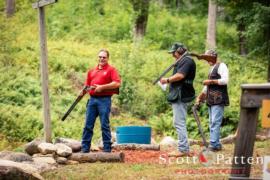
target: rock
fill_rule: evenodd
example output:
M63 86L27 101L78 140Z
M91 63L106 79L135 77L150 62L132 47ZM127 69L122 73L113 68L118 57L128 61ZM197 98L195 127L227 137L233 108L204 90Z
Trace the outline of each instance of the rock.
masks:
M46 154L44 155L40 153L36 154L35 154L32 156L33 158L38 157L50 157L54 158L56 156L53 154Z
M67 158L61 157L57 157L56 160L57 163L60 164L67 164L67 160L68 162Z
M163 138L160 143L161 146L177 146L177 141L172 138L173 137L167 136Z
M36 139L30 142L25 145L25 152L30 155L32 155L38 153L39 153L38 146L40 144L43 142L44 142L44 140Z
M32 157L27 154L18 152L4 151L2 152L0 152L0 159L13 161L16 162L31 161L32 161Z
M72 149L68 146L62 143L59 143L55 144L57 150L56 151L57 155L61 156L62 157L66 157L72 154Z
M38 172L38 170L30 165L22 163L15 162L7 160L0 160L0 179L12 179L27 180L31 179L32 180L43 180L43 178Z
M40 153L45 154L51 154L56 152L56 146L50 143L42 143L38 145L38 149Z
M52 157L44 157L40 156L42 157L33 157L33 161L36 163L46 163L52 165L56 165L57 164L55 159Z
M79 162L77 161L72 160L68 160L66 164L68 165L72 165L79 164Z
M77 140L66 138L56 138L55 143L62 143L68 146L72 149L72 152L79 152L81 149L81 142Z
M44 162L39 161L37 162L33 162L35 161L31 162L27 161L28 162L24 162L22 163L28 164L34 167L38 170L39 173L47 172L48 171L55 170L57 168L56 165L49 164Z

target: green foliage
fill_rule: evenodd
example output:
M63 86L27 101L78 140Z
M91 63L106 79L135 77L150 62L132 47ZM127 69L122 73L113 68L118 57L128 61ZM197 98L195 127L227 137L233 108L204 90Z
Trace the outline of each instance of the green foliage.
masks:
M120 109L121 116L112 118L113 127L120 125L128 125L145 124L149 122L157 134L177 136L172 124L172 114L170 105L166 101L166 92L162 91L157 85L153 86L152 81L167 67L173 62L173 58L166 52L174 41L183 42L193 52L203 52L206 29L206 16L199 17L198 14L189 14L188 10L171 14L171 9L160 7L156 2L151 1L146 37L140 42L132 43L132 33L134 13L131 5L128 1L120 0L98 1L69 0L65 2L60 1L54 5L46 7L48 40L49 88L50 96L53 137L62 136L80 139L84 122L86 97L78 104L65 122L59 121L64 113L76 98L89 68L93 68L97 63L97 52L102 48L107 48L111 53L110 63L118 69L122 79L122 84L119 96L114 96L113 105ZM0 132L9 140L29 141L37 137L43 137L42 106L39 65L40 67L37 11L32 9L30 0L17 1L15 16L10 19L6 19L2 11L0 15L0 87ZM230 71L230 77L229 92L231 104L225 111L225 123L221 134L225 136L235 129L239 118L239 99L241 91L240 84L244 83L263 82L266 76L266 63L260 58L243 58L234 53L237 49L237 33L235 25L219 21L217 30L218 36L218 49L221 60L228 64ZM202 81L206 79L209 66L201 61L197 61L197 75L194 83L197 95L202 88ZM187 125L190 136L195 138L199 135L196 124L189 107ZM208 120L207 107L203 107L200 111L200 115L205 132L208 132ZM100 126L97 122L94 139L100 137ZM137 117L145 120L143 121L133 120ZM0 9L4 7L2 2Z
M154 129L157 134L164 136L171 136L176 137L176 133L174 128L173 126L172 115L172 111L168 111L170 112L163 114L158 115L160 116L155 116L150 119L149 122L149 123L153 129Z

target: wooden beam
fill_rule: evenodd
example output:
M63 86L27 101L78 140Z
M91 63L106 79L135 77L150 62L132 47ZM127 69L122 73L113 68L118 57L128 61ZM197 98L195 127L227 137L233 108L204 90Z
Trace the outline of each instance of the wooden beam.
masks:
M253 157L253 149L255 141L257 124L258 120L259 108L241 108L240 117L240 121L238 125L238 134L236 140L235 148L234 151L234 155L235 161L233 161L232 170L237 169L243 169L243 174L233 174L233 170L231 176L238 177L248 177L250 176L250 172L251 164L247 161L249 161L249 158Z
M256 131L258 120L259 111L262 104L262 99L270 99L270 83L263 84L245 84L240 87L242 88L241 103L240 120L238 126L238 133L235 146L234 153L234 160L232 166L231 177L228 179L235 179L240 178L245 179L243 178L249 179L251 167L251 163L249 161L253 156L253 151L256 135ZM239 169L244 170L239 173L234 172L235 169Z
M268 89L269 91L270 87L270 83L264 83L262 84L242 84L241 87L243 89L247 89L245 90L252 89L258 89L256 90Z
M41 78L42 84L43 104L44 124L44 131L45 141L47 142L51 142L51 127L50 108L49 95L48 76L48 65L47 46L46 34L45 15L45 11L44 7L40 7L39 10L39 28L40 40L41 60Z
M263 89L259 91L254 89L249 89L247 90L243 90L242 96L241 99L241 107L248 108L260 108L262 105L262 100L266 99L270 99L270 89Z
M33 3L32 6L34 9L46 6L57 2L57 0L40 0L40 1Z

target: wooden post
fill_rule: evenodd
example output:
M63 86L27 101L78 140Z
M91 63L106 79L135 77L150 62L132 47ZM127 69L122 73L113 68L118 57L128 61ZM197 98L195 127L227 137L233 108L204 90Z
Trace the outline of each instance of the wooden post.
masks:
M34 9L38 8L39 18L39 29L40 41L41 61L41 79L42 85L43 103L43 107L44 127L44 137L46 142L51 142L51 128L50 107L49 96L48 75L48 66L47 45L46 32L45 11L44 6L51 4L56 2L56 0L41 0L31 5Z
M262 104L262 99L270 99L270 82L265 84L246 84L241 86L242 90L241 100L241 104L240 121L238 125L238 133L235 146L234 153L231 175L230 179L248 179L250 175L251 164L250 160L253 156L253 149L255 141L256 135L256 131L258 118L259 110Z

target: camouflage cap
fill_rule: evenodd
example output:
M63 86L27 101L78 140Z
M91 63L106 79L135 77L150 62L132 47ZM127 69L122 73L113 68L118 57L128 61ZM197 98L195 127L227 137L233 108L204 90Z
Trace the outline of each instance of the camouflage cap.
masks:
M176 43L173 44L171 48L168 52L169 53L173 53L179 49L180 48L184 49L184 50L188 49L181 43L176 42Z

